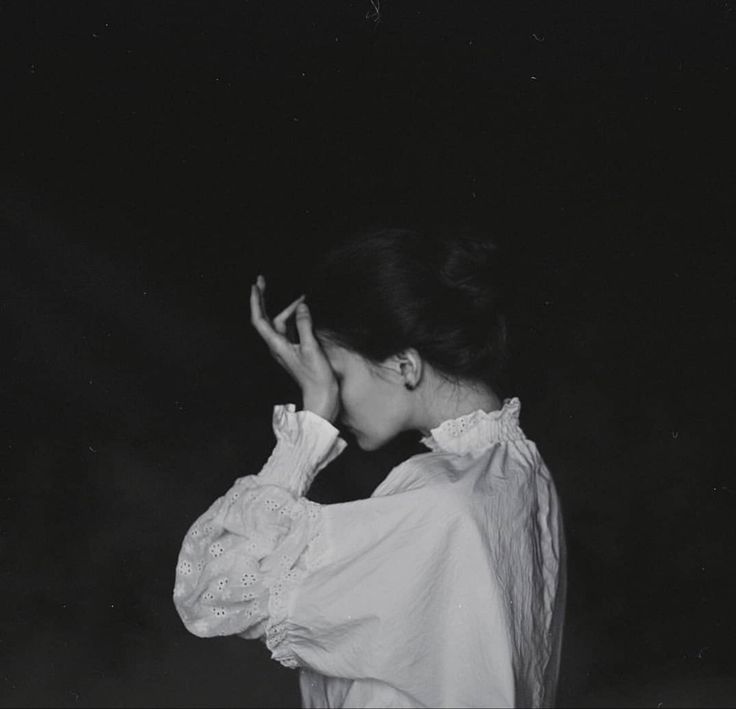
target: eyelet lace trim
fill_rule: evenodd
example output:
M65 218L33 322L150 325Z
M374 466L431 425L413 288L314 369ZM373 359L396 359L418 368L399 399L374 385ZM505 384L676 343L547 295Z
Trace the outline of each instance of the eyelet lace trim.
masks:
M501 410L486 412L480 409L456 418L447 420L431 430L430 435L422 438L421 443L434 451L441 450L461 455L468 453L480 452L499 442L523 439L525 435L519 425L521 402L517 397L505 399Z
M288 607L289 600L295 587L300 584L308 572L318 565L326 552L326 536L323 532L323 510L319 504L303 499L301 502L308 517L310 529L310 543L302 555L284 554L279 561L280 574L277 580L270 588L268 603L268 623L266 630L265 642L272 654L272 658L286 667L294 669L300 666L286 639Z

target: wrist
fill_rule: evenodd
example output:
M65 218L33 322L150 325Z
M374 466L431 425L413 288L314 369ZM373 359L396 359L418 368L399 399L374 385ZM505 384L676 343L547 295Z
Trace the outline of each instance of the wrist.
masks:
M335 421L339 412L339 403L336 397L321 395L304 394L303 399L303 410L311 411L331 423Z

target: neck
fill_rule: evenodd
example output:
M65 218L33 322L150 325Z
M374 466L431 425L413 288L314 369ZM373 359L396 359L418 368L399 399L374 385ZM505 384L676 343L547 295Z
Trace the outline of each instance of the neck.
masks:
M466 385L461 385L449 392L439 387L427 401L422 401L421 409L417 418L417 428L425 436L429 435L431 429L439 426L442 422L468 414L480 409L486 412L502 409L502 402L500 398L490 387L483 385L474 386Z

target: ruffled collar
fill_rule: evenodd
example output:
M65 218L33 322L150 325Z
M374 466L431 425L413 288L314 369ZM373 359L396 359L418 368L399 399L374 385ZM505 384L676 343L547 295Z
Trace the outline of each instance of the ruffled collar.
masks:
M490 412L486 412L480 409L453 419L448 419L429 431L431 434L420 439L421 443L434 451L440 450L459 455L480 452L499 442L523 439L525 435L519 425L520 401L517 397L505 399L501 409Z

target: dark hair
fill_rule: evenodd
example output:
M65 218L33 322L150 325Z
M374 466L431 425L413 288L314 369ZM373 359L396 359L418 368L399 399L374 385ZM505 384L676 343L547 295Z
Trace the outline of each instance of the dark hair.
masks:
M374 365L411 346L445 379L457 383L462 380L486 384L499 393L509 358L505 311L505 274L498 242L467 229L448 231L387 228L360 232L333 247L314 269L306 292L315 331L336 344L362 356Z

